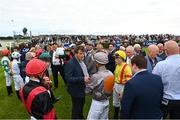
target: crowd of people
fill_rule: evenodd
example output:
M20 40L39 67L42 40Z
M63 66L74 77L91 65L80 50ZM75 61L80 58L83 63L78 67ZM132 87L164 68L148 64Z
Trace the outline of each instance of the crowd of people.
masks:
M96 35L98 36L92 35L60 35L62 36L57 35L53 35L47 36L49 35L36 36L32 38L32 43L38 43L47 45L47 44L55 41L59 41L63 43L67 43L82 44L82 43L86 44L88 40L89 40L93 41L94 45L96 42L102 41L100 42L106 41L110 41L111 43L118 44L124 44L125 48L126 47L133 44L138 43L141 45L146 45L146 42L153 42L153 41L157 43L163 43L167 41L168 40L177 38L175 37L177 36L170 34L152 34L138 35L130 34L128 35L103 35Z
M22 101L32 119L56 119L56 113L53 104L59 100L59 98L53 95L52 86L56 89L59 87L58 78L59 73L67 87L67 91L71 97L72 104L71 119L85 119L83 113L83 107L85 103L85 95L92 95L92 103L88 114L87 119L108 119L109 105L110 104L109 100L111 96L113 97L114 119L124 118L129 120L130 118L137 119L143 118L146 119L157 119L166 118L169 113L169 118L177 119L180 118L180 86L179 82L180 78L180 49L177 43L172 40L172 35L156 35L148 36L144 35L133 38L133 36L123 36L124 39L131 42L117 47L115 42L111 41L106 50L100 40L96 44L90 40L86 42L72 43L66 48L63 43L59 43L55 40L45 43L45 41L37 42L33 42L32 47L26 44L22 44L12 50L5 49L1 51L3 57L1 60L1 64L4 69L8 96L12 96L12 80L15 85L15 90L17 94L17 98ZM147 52L143 51L141 44L132 44L130 39L151 39L162 40L167 39L162 43L154 44L147 46ZM53 86L49 72L52 72L53 80ZM115 40L117 36L113 38Z

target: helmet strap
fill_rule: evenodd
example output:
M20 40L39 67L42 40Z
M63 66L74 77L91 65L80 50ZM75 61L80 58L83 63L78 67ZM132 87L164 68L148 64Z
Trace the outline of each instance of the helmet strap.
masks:
M45 75L45 71L43 72L39 75L38 76L37 78L40 80L40 84L45 87L47 86L44 84L44 79L43 79Z

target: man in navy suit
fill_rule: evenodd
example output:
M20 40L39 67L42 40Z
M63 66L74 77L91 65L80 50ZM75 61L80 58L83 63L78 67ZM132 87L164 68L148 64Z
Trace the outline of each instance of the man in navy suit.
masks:
M107 65L106 63L106 69L110 70L113 74L116 66L115 63L115 59L114 55L116 51L115 47L113 43L111 43L109 44L109 48L108 61L109 61Z
M135 74L134 74L133 78L126 83L122 100L121 118L131 119L129 118L136 119L159 119L162 117L162 113L160 109L162 97L163 95L163 86L161 78L158 76L148 72L146 68L147 64L147 63L146 59L142 56L138 56L140 55L133 57L131 61L132 65L132 69Z
M66 64L65 69L65 77L67 81L68 92L71 96L72 102L72 119L84 119L83 112L83 108L85 101L85 83L88 82L86 83L90 82L89 74L88 73L87 68L84 62L83 63L85 49L84 48L83 46L77 46L77 48L75 48L75 56Z

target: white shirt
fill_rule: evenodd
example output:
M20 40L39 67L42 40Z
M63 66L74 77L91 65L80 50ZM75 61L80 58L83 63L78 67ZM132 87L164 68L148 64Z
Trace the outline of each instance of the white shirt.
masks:
M164 93L163 98L165 98L171 100L180 100L180 55L178 54L169 56L163 61L158 62L153 70L152 74L153 73L159 75L162 79L164 87Z
M84 76L89 76L87 68L84 62L82 61L78 61L82 69Z
M131 60L134 56L134 55L129 58L128 56L126 62L126 63L131 66Z
M57 56L62 55L64 55L64 50L66 50L62 47L56 49L56 54Z
M53 54L52 63L54 65L60 65L60 59L58 58L56 58L56 52L54 50Z
M19 65L19 61L18 61L15 59L13 59L12 64L12 71L14 75L14 76L19 75L20 75L20 69L18 63Z

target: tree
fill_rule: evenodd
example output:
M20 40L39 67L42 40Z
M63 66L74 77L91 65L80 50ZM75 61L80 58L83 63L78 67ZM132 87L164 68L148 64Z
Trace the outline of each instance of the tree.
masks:
M27 34L27 30L28 31L26 27L24 27L22 31L24 36L28 35Z

